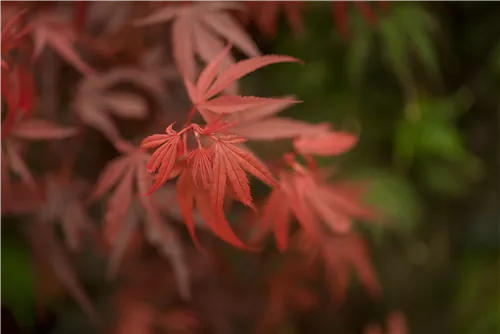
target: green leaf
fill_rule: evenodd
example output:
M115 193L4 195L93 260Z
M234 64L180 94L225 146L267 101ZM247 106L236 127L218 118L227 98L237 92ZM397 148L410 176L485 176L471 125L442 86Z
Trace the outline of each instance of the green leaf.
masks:
M461 271L457 276L458 280L455 306L455 316L457 320L456 326L456 332L465 334L488 333L498 333L500 330L500 314L498 311L500 307L500 300L496 291L498 291L498 260L492 261L485 259L480 256L474 256L465 262L460 270Z
M351 81L353 85L357 85L361 82L367 63L367 59L369 58L371 43L371 31L364 21L358 16L353 17L354 33L355 37L349 43L347 53L347 71L349 80Z
M2 294L2 303L9 307L12 311L17 321L22 325L26 327L31 327L35 318L33 305L35 304L34 289L34 276L31 265L29 254L27 249L18 244L8 240L2 235L1 250L1 262L2 278L1 282Z
M409 41L409 47L414 50L419 57L426 69L433 75L437 76L439 71L436 52L430 37L435 23L432 17L418 4L409 3L399 6L395 16Z
M405 37L400 28L395 20L389 17L380 22L380 36L385 56L390 65L404 84L410 80L411 76L408 59L407 48Z
M462 195L467 191L470 184L478 180L481 175L482 170L480 162L472 156L467 155L463 159L456 161L451 161L427 162L421 166L419 170L424 184L427 187L433 192L437 193L443 196L458 196Z
M402 119L396 126L394 137L394 163L398 166L407 168L412 162L415 157L416 152L420 144L422 134L421 123L406 119Z
M390 172L378 169L367 169L357 172L351 176L353 179L358 180L362 179L369 182L369 187L364 199L366 203L384 216L384 221L389 221L391 227L408 233L413 229L421 214L421 206L419 197L408 180Z
M456 128L446 124L434 123L427 122L422 125L421 142L420 150L422 155L434 155L446 158L450 160L456 160L460 159L466 155L466 152L463 146L461 137Z
M407 83L411 81L411 56L416 55L427 71L434 76L438 76L439 70L437 57L431 37L433 33L432 29L435 25L434 19L419 4L407 3L402 3L393 7L392 13L380 21L380 36L384 54L390 65L403 83Z

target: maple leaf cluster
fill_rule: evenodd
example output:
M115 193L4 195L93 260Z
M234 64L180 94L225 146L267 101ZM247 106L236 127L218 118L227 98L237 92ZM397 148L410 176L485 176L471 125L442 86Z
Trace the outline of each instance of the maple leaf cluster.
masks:
M186 301L193 297L192 286L200 276L180 231L170 222L177 219L185 224L198 256L202 253L218 264L217 268L231 276L207 244L202 242L197 229L209 230L218 238L239 249L258 252L267 234L273 234L279 252L298 252L304 257L299 261L286 259L283 270L266 278L269 289L267 297L268 315L258 322L258 331L274 330L290 309L307 310L316 305L318 295L303 286L301 279L309 280L316 277L313 267L323 267L332 295L341 301L348 286L351 266L355 269L363 284L372 295L378 296L381 290L370 262L365 240L351 229L355 221L379 218L379 214L361 204L367 186L342 181L328 182L332 172L318 167L315 158L336 156L348 152L358 143L358 135L338 130L326 123L315 124L277 115L300 101L293 96L265 97L240 95L239 79L266 66L282 63L302 63L299 59L284 55L262 55L234 11L244 11L251 16L264 11L258 24L265 32L274 33L278 6L283 5L293 28L302 29L300 14L301 3L267 2L263 3L215 2L150 3L142 7L134 3L90 3L77 1L66 6L55 2L18 4L12 3L2 7L2 131L1 135L2 215L22 216L29 222L28 239L33 250L35 266L44 280L54 280L73 296L96 325L102 320L83 288L70 257L89 245L108 260L107 276L112 279L121 273L131 280L157 275L159 264L149 266L141 262L145 245L153 246L168 263L179 296ZM145 334L155 325L168 332L191 333L199 329L199 320L184 307L173 307L162 313L153 307L156 295L141 298L141 284L127 282L116 296L119 305L115 332L137 331ZM98 151L87 139L96 133L113 146L117 155L106 160L91 176L77 171L79 156L89 156ZM287 139L292 151L282 153L276 164L261 160L247 143L253 141L272 142ZM168 57L144 41L151 35L160 40L156 24L170 22L172 63L161 63ZM234 202L239 202L251 212L242 231L236 231L228 213ZM55 65L68 64L78 79L64 78L74 84L68 92L54 81L67 69ZM184 88L190 108L179 107L168 87L172 82ZM262 200L253 198L250 181L254 177L269 187L269 194ZM133 30L140 37L127 47L127 39L112 46L104 41ZM133 66L119 60L122 49L138 49L136 62ZM233 46L248 58L238 61L231 53ZM64 108L59 101L65 99L59 89L72 97ZM61 242L52 225L60 226L65 242ZM368 17L372 17L365 4L357 4ZM132 124L131 136L125 135L126 123ZM139 269L126 272L134 260ZM224 329L224 319L213 326ZM288 275L298 278L285 284ZM129 90L116 88L127 85L135 87ZM93 169L91 162L82 169ZM107 15L97 15L95 11L104 11ZM40 142L46 145L31 149Z

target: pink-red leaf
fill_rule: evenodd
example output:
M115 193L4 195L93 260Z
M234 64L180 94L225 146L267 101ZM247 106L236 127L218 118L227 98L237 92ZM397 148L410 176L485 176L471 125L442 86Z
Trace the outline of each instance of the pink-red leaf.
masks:
M217 78L213 84L203 96L203 100L208 100L225 89L234 82L246 75L258 69L271 64L287 62L302 62L298 59L290 56L270 55L255 57L241 61L231 66L217 77Z
M214 199L216 208L221 210L225 192L225 184L221 183L225 181L225 175L227 175L229 183L234 191L236 198L242 203L248 206L250 206L252 202L252 198L250 194L250 190L247 177L233 153L226 144L220 144L220 142L214 142L214 156L213 160L214 168L213 176L218 179L216 183Z
M283 103L282 99L273 98L269 98L249 96L221 96L200 104L197 107L205 109L218 114L222 113L225 114L242 111L252 108L260 107L270 105ZM299 102L297 101L286 101L289 102Z
M201 249L201 247L196 236L195 229L193 213L194 205L195 192L196 190L189 174L189 170L185 169L180 175L177 184L177 200L181 213L184 218L186 226L195 246L199 249Z
M297 152L301 154L308 155L328 156L341 154L349 150L357 143L358 139L355 135L343 132L331 132L327 133L320 133L316 135L300 137L294 141L294 146Z
M74 128L64 128L42 120L30 120L22 122L15 126L13 133L16 137L29 140L54 139L62 139L70 137L76 135L78 130Z
M188 158L188 163L191 169L192 173L192 178L196 186L204 189L208 189L211 178L212 173L211 167L212 165L210 155L208 150L204 148L199 148L194 150L193 150ZM200 180L202 181L200 186Z
M288 225L290 217L290 213L289 203L284 193L279 189L275 189L269 196L262 212L262 223L266 226L270 226L273 228L275 237L279 251L284 252L288 245Z
M158 134L150 136L144 139L141 144L141 149L154 148L158 147L151 157L147 164L148 172L153 173L158 169L158 173L154 184L150 191L151 192L157 189L169 179L174 169L176 160L179 153L179 144L182 144L180 137L173 129L172 131L173 124L166 129L166 134L162 135Z
M325 131L323 126L316 124L312 124L305 122L283 117L273 117L249 124L242 122L237 124L231 128L232 132L243 137L253 140L270 141L310 135L315 135L323 131Z

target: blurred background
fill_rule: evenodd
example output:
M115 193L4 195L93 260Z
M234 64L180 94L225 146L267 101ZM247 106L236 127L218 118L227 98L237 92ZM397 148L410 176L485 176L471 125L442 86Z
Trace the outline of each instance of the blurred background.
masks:
M360 133L360 141L353 151L340 157L319 161L324 166L340 166L346 178L371 180L367 202L391 216L395 224L388 229L364 224L360 230L368 241L371 257L383 291L382 297L373 300L360 286L353 284L341 306L320 308L305 314L294 314L278 333L360 333L372 321L384 325L387 314L395 310L404 312L410 333L426 333L488 334L500 332L500 265L498 256L500 231L500 102L500 5L496 2L372 2L373 16L367 15L351 1L333 11L330 2L307 2L302 14L304 30L296 31L290 25L281 9L274 34L254 24L247 27L263 54L285 54L301 58L306 64L301 68L278 66L261 69L242 81L242 90L249 95L268 96L294 94L303 102L285 111L283 115L312 122L333 122L339 129ZM67 296L55 298L42 320L35 320L35 284L39 278L33 274L29 246L7 217L2 216L2 330L6 333L95 333L79 306ZM82 253L79 274L91 300L104 312L110 308L101 299L115 287L101 277L104 260ZM251 267L243 268L247 257L231 247L223 247L239 276L251 275ZM264 159L275 154L263 144L254 144L253 148ZM247 323L233 323L233 333L250 333ZM95 144L102 156L112 149L96 138Z
M344 314L353 321L375 313L381 315L394 308L405 311L412 333L452 333L475 334L500 332L500 265L498 256L500 236L500 97L500 40L497 20L500 16L500 2L493 0L389 1L389 8L379 19L378 25L372 29L358 12L352 11L350 31L347 38L340 38L330 17L325 13L329 4L311 1L304 35L296 37L283 25L277 39L260 41L266 51L294 55L306 62L300 81L286 69L264 69L253 77L255 81L247 84L261 92L296 93L304 103L294 107L290 112L294 117L312 121L332 121L342 129L361 132L360 143L355 150L342 158L342 169L354 178L369 175L373 183L369 196L371 202L395 216L399 226L393 230L372 230L373 256L384 294L382 302L371 303L354 291L347 299ZM314 333L341 333L340 328L334 326Z
M374 313L380 315L395 308L404 310L412 333L494 333L500 332L500 268L498 255L500 231L500 139L498 131L500 123L500 34L497 23L500 7L497 3L475 2L387 2L385 10L376 2L371 4L379 8L375 26L371 25L352 2L347 6L349 31L343 38L331 17L327 14L329 3L312 2L305 17L305 34L296 38L285 25L281 23L277 39L259 41L265 51L291 55L303 59L306 64L299 80L294 72L270 67L257 73L248 84L250 89L277 94L296 94L305 102L292 108L289 113L297 118L312 121L330 121L342 128L361 132L360 143L355 150L342 157L342 166L353 177L369 175L375 184L369 194L371 202L398 217L398 229L389 231L372 231L373 255L384 292L383 303L371 304L354 292L347 299L344 313L353 321ZM317 333L337 333L335 326Z

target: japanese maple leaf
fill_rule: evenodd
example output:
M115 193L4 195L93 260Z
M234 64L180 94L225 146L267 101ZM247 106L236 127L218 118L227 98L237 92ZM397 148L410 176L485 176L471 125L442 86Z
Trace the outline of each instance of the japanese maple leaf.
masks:
M272 187L278 185L268 170L251 154L247 151L240 148L236 145L246 142L244 138L236 136L221 136L211 145L213 146L209 149L213 151L213 167L211 175L212 183L211 191L216 210L222 210L222 206L227 184L230 184L234 193L239 201L247 206L251 206L252 200L245 171L250 173L262 181Z
M332 3L332 14L335 21L336 26L340 33L343 38L347 38L349 34L348 26L347 22L348 12L347 7L350 2L344 1L336 1ZM376 16L372 8L367 1L354 1L354 4L361 13L366 21L371 25L375 25L377 20ZM386 9L387 7L387 1L376 1Z
M181 309L171 309L166 312L161 312L135 297L130 297L130 294L126 294L118 300L119 316L113 333L118 334L134 333L135 334L150 334L154 333L156 328L162 328L168 334L191 334L199 327L198 319L189 310Z
M212 193L205 189L196 185L192 178L192 171L189 169L183 169L177 182L177 200L183 217L188 230L197 248L201 249L195 233L194 219L193 217L195 208L207 226L221 239L237 247L244 249L250 249L235 235L226 219L221 211L214 210L214 206ZM228 184L224 183L224 187Z
M177 221L183 221L184 218L181 212L180 206L177 202L177 193L175 184L167 184L161 188L156 191L152 196L156 197L155 201L156 201L161 212L167 215ZM196 210L193 214L194 226L198 228L206 229L207 227L205 223L199 213Z
M357 191L349 191L349 187L341 184L335 185L326 183L319 172L307 169L303 166L291 161L294 171L290 172L283 170L280 174L280 187L275 188L267 199L262 210L261 227L265 230L273 230L279 250L284 251L288 244L288 226L293 216L309 235L339 234L347 233L351 227L351 220L356 218L363 219L373 218L373 212L361 205L361 193ZM260 236L265 232L261 231Z
M408 334L409 332L407 324L406 319L403 313L399 311L393 311L387 316L386 325L386 331L383 331L381 327L377 324L373 323L366 327L363 333L366 334Z
M281 105L286 102L291 103L298 101L272 98L268 98L249 96L231 96L223 95L216 97L216 95L220 93L230 85L246 75L258 69L271 64L286 62L300 62L300 60L289 56L269 55L255 57L241 61L232 65L217 75L217 71L226 55L233 45L229 44L209 63L201 73L195 85L192 84L189 78L185 78L185 84L190 98L194 106L207 121L211 122L215 119L216 115L223 115L251 109L252 108L274 105Z
M2 58L1 65L2 70L1 77L1 95L6 104L7 110L6 115L2 122L2 138L7 134L18 119L18 117L27 115L33 108L35 92L35 85L33 77L22 63L16 62L12 55L13 50L22 54L21 50L18 48L25 39L24 37L29 33L29 25L23 27L20 22L23 16L27 14L27 9L17 11L13 16L4 15L5 11L2 11L2 20L1 45Z
M297 102L293 96L282 96L281 102L250 108L246 110L232 113L226 116L223 120L234 125L225 132L241 136L253 141L269 141L315 135L329 130L327 124L314 124L285 117L274 116ZM214 119L214 115L210 114L208 119L204 119L208 122Z
M96 311L92 303L78 279L76 274L67 255L57 239L51 226L44 223L41 219L36 219L34 224L29 224L28 231L28 239L32 248L33 257L35 264L35 270L49 269L52 274L75 300L89 317L96 326L100 325L100 317ZM46 293L47 286L38 286L41 280L37 280L37 299ZM39 272L37 272L39 278L42 279Z
M144 220L146 235L149 241L158 246L162 253L171 260L181 294L185 298L189 298L189 273L185 265L184 254L180 243L173 230L164 223L153 197L144 196L151 184L151 177L146 169L146 162L151 156L131 146L123 148L124 155L115 159L108 164L101 174L90 198L93 201L103 197L105 193L116 187L114 192L108 200L105 221L105 234L112 247L112 253L108 273L112 277L116 271L122 256L134 233L139 226L140 220Z
M350 280L350 272L351 266L355 271L364 287L374 296L379 296L381 288L370 260L367 247L363 238L359 235L352 233L344 235L331 237L325 236L321 237L308 235L306 231L299 231L294 242L294 248L297 248L304 254L312 260L318 260L324 265L326 277L330 290L334 297L341 301L344 300L345 294L348 288Z
M43 120L31 119L18 119L12 127L7 131L2 131L2 150L1 148L2 162L5 158L5 167L19 176L25 182L34 186L34 180L28 168L22 158L22 149L25 141L50 140L64 139L77 134L77 128L63 128ZM9 177L2 182L9 182Z
M225 40L233 44L250 57L260 56L260 52L248 34L237 23L227 10L240 8L236 2L199 2L184 4L169 4L163 9L135 23L140 26L150 25L164 22L173 21L172 28L173 53L176 64L182 74L192 81L195 77L196 71L195 55L199 55L205 63L209 63L224 47ZM225 53L223 61L226 66L234 63L234 59Z
M333 156L341 154L351 150L358 141L358 138L354 135L344 132L317 132L315 133L305 134L295 139L293 143L296 152L302 155Z
M21 19L27 14L28 10L23 8L22 10L17 10L15 13L11 13L7 10L2 10L2 15L1 42L1 49L2 57L1 66L2 70L8 70L10 66L8 65L12 61L11 57L10 52L18 47L24 39L23 38L28 34L30 30L30 26L21 26Z
M67 247L72 251L77 251L81 249L83 236L86 235L93 237L98 237L98 234L87 214L83 202L83 197L89 188L88 183L77 179L73 179L70 174L65 169L61 169L57 174L48 174L41 180L28 185L20 182L11 184L5 197L1 204L7 206L2 211L28 215L35 215L37 219L46 224L60 224ZM98 244L100 240L94 240L94 244Z
M268 283L267 302L261 319L258 324L256 332L260 334L271 332L284 320L290 311L303 311L308 310L315 306L318 301L318 297L312 289L307 286L310 281L316 274L311 266L302 262L287 260L284 264L277 269L277 272L269 276Z
M59 17L52 12L44 11L40 11L32 24L31 30L34 43L34 58L36 59L48 45L51 48L82 74L86 76L95 74L95 72L81 57L75 50L74 47L79 38L72 24L66 20Z
M134 8L134 3L129 0L101 0L91 2L88 10L89 14L89 21L94 25L101 27L103 34L109 34L114 32L125 24Z
M74 103L74 107L77 113L83 122L95 128L105 135L111 142L115 143L121 139L119 132L110 116L112 115L124 118L133 119L141 119L147 117L147 110L145 101L136 95L128 93L112 91L110 88L114 85L127 81L138 82L147 89L151 88L151 92L156 92L159 81L152 82L139 80L143 73L136 71L130 72L117 70L85 78L81 83L77 91ZM138 80L131 80L135 75Z
M281 7L284 11L285 17L288 23L296 35L300 35L303 31L302 13L304 5L302 1L287 2L285 1L246 1L245 3L249 9L249 15L255 22L258 28L266 35L273 38L277 32L277 25ZM332 13L335 23L342 37L346 38L349 34L347 21L348 13L348 1L336 1L332 3ZM354 1L356 7L361 13L366 21L372 25L376 24L376 16L374 11L367 1ZM386 9L387 5L387 1L377 1Z
M228 45L201 73L195 87L187 78L185 82L188 92L194 106L188 120L196 110L209 119L211 114L227 114L259 106L282 104L285 100L277 99L256 97L224 96L214 97L225 89L228 85L249 73L257 69L270 64L282 62L297 62L295 58L283 56L265 56L253 58L239 62L230 67L217 76L217 69L225 55L232 45ZM166 129L166 134L158 134L146 138L140 146L144 149L159 147L148 163L148 168L151 172L160 169L153 188L156 189L165 182L172 172L178 158L186 148L180 139L180 135L190 128L186 128L179 133L173 130L173 124ZM212 135L216 130L220 130L222 123L211 122L200 133L208 135ZM214 127L210 124L218 124Z
M89 187L87 183L77 180L73 180L65 173L61 173L54 175L47 175L45 182L45 196L46 200L39 212L40 220L44 222L56 222L61 225L68 248L73 251L78 251L81 247L81 239L83 233L91 234L95 235L95 231L83 205L83 196Z
M2 121L2 138L4 138L11 130L17 121L29 115L33 109L35 96L35 85L33 77L26 69L25 67L19 64L14 64L8 69L3 69L1 75L2 83L1 90L2 98L5 102L6 106L6 113L5 117Z
M141 149L156 149L147 164L148 171L152 174L157 173L155 181L148 194L154 192L169 179L179 175L178 186L178 200L181 211L193 240L197 243L194 233L194 226L192 216L193 202L206 223L219 237L239 247L244 246L235 236L225 218L222 208L226 194L233 198L252 208L252 200L246 172L252 174L264 182L272 186L277 184L270 172L249 150L242 146L246 139L235 135L228 134L229 130L234 124L220 119L214 119L202 127L196 124L189 124L192 116L197 111L207 118L217 115L222 116L252 108L281 104L289 101L281 99L235 96L216 96L229 85L245 75L259 68L274 63L299 61L295 58L283 56L265 56L253 58L236 63L217 75L217 70L232 45L229 45L207 65L200 75L195 86L185 77L185 83L190 98L194 105L184 128L178 132L173 129L173 123L167 127L164 134L154 134L144 139L141 144ZM187 133L193 132L199 147L191 151L187 144Z
M241 202L251 206L250 191L245 171L249 172L263 181L271 185L275 184L273 177L262 164L249 152L239 148L236 144L244 142L244 139L234 136L221 136L216 138L209 148L200 148L193 151L186 160L177 162L181 165L179 178L177 182L177 201L189 232L195 244L199 246L194 230L193 203L196 203L197 210L209 228L222 239L238 247L246 248L244 244L235 236L226 220L222 211L222 204L226 191L226 187L230 187ZM160 147L152 156L147 165L150 172L160 168L155 183L149 193L161 185L171 176L176 164L179 153L182 149L182 142L178 133L170 126L167 130L165 135L154 135L145 139L142 144L143 148Z
M250 18L255 21L255 23L260 30L266 35L270 37L275 37L277 33L278 19L279 19L280 9L284 11L285 17L288 23L296 35L303 33L304 28L302 19L303 3L299 1L245 1L245 5L247 6Z
M34 187L22 182L7 183L8 177L8 170L4 166L5 159L2 158L2 163L1 192L2 196L1 205L1 214L6 214L23 215L30 214L37 211L43 203L44 191L43 187L38 182L36 189L32 189Z

